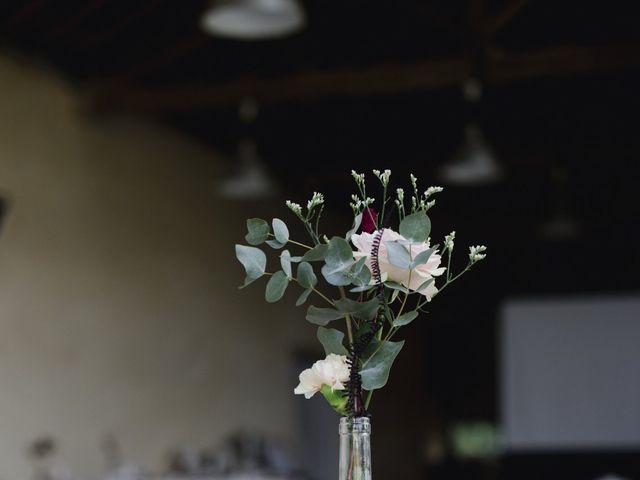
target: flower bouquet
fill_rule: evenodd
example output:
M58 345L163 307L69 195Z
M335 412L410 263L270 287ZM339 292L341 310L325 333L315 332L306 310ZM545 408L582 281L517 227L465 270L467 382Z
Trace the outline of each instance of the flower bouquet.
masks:
M404 188L390 189L391 171L374 170L382 200L378 203L368 196L364 174L351 171L357 190L350 203L354 218L352 226L345 235L329 237L319 231L325 196L316 192L304 207L288 200L285 205L303 225L310 239L306 242L293 240L284 221L274 218L271 223L259 218L248 219L246 241L250 245L236 245L236 255L246 272L244 287L263 277L268 277L264 296L267 302L275 302L281 299L291 283L302 289L295 306L311 303L306 310L306 319L317 326L317 337L324 348L326 357L301 373L294 393L310 398L318 391L341 416L340 479L370 479L368 410L374 391L385 386L393 363L405 341L392 341L398 331L415 320L429 302L486 256L486 246L470 246L467 265L455 274L450 269L455 237L455 231L445 236L442 247L430 243L431 222L427 213L435 204L434 196L442 191L442 187L430 187L420 194L417 178L410 174L411 193L405 198ZM264 244L279 253L279 269L267 272L267 254L257 246ZM391 227L391 218L397 219L397 231ZM328 287L336 287L331 294Z

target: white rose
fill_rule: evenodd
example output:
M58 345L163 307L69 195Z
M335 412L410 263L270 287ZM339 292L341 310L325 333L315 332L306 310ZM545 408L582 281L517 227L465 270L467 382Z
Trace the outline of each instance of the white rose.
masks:
M446 268L440 266L441 256L434 251L427 263L419 265L410 270L397 267L389 263L386 242L399 240L407 241L402 235L390 229L386 228L383 232L378 255L378 260L381 272L387 279L398 283L415 292L426 281L445 272ZM355 258L367 257L366 264L371 271L371 251L375 234L364 233L352 235L351 239L357 250L354 254ZM429 241L410 245L411 258L415 258L420 253L430 248ZM430 300L438 291L433 282L418 292Z
M347 357L334 354L329 354L326 359L317 361L313 364L312 368L304 370L299 376L299 384L294 391L295 394L304 394L305 398L309 399L325 385L328 385L332 390L341 390L345 389L345 385L349 378L349 366L347 363Z

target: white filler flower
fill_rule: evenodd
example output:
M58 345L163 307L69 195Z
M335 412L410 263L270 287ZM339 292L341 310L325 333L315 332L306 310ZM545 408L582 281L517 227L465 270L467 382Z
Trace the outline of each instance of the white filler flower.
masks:
M317 361L313 364L312 368L304 370L299 376L299 384L294 391L295 394L304 394L305 398L310 399L315 393L320 391L323 385L328 385L332 390L343 390L349 378L349 367L347 363L347 357L334 354L329 354L326 359Z

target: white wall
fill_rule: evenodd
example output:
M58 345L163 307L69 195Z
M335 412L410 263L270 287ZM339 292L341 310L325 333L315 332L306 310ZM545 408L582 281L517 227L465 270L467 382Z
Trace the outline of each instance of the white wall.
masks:
M502 322L502 414L506 448L510 450L609 449L640 448L640 416L637 409L640 404L640 296L599 296L588 297L520 300L510 301L505 305Z
M10 212L0 236L0 480L26 480L30 471L24 454L27 444L41 434L51 434L60 441L61 452L80 478L97 479L104 466L99 441L107 432L116 436L128 460L158 467L165 451L176 444L209 445L237 427L258 428L290 439L293 435L292 414L294 378L289 377L290 353L301 331L305 339L314 337L299 312L284 306L267 306L262 300L262 287L237 291L242 275L233 253L233 243L242 240L245 218L261 212L216 199L211 191L220 167L215 154L167 129L132 119L88 120L78 113L79 102L73 90L55 75L0 57L0 194L10 197Z

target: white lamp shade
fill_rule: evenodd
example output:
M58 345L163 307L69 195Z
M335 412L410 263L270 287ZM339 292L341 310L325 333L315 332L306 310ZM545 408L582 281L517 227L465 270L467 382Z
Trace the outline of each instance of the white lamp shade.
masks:
M238 147L238 151L236 160L237 164L236 172L223 179L218 185L218 194L229 199L243 200L262 199L273 197L277 192L277 187L269 175L263 161L259 157L257 151L257 147L254 141L248 137L240 140Z
M443 166L439 172L439 177L444 181L450 184L465 185L477 185L495 182L501 180L503 176L502 168L498 162L492 149L485 139L481 129L476 124L468 124L465 129L464 141L454 158L451 162Z
M208 10L204 13L201 19L201 28L207 33L217 36L243 40L259 40L286 36L300 30L305 24L305 15L300 5L294 0L228 0L222 2L218 1Z

